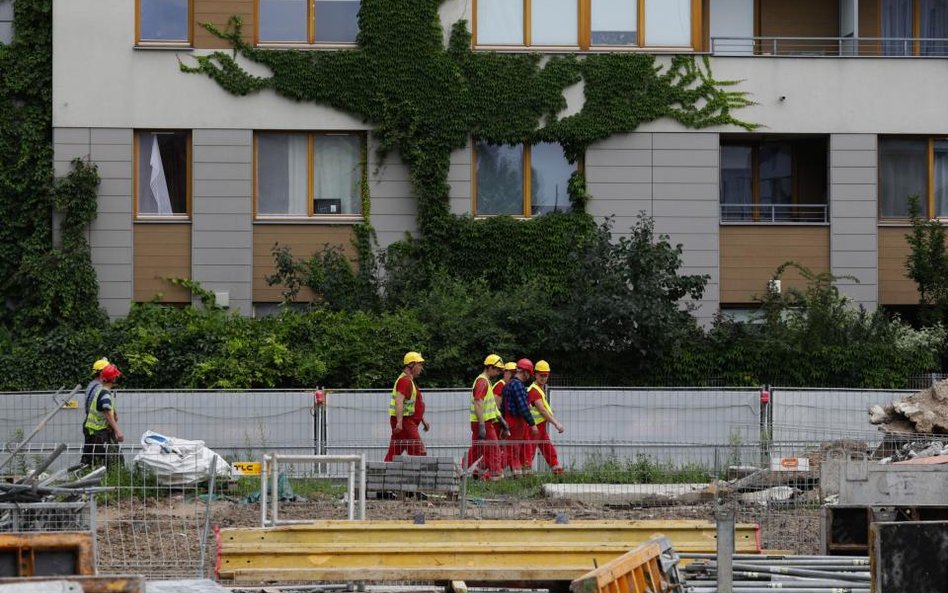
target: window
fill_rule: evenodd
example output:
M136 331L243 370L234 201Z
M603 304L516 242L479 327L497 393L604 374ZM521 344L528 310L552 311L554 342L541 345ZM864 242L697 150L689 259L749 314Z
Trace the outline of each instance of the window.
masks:
M948 56L948 0L882 0L881 7L883 46L883 55L898 56L922 55L927 56Z
M283 217L300 218L325 215L361 215L361 188L364 172L362 154L365 137L360 133L256 133L255 154L256 172L255 176L256 214L259 218Z
M13 0L0 0L0 44L11 44L13 37L13 18L14 14L13 4Z
M726 138L722 143L720 154L720 197L722 222L807 223L824 223L828 221L827 197L827 140L821 137L787 137Z
M478 142L475 149L476 184L475 199L475 215L503 215L534 216L556 211L566 211L570 205L567 189L569 178L576 169L565 157L562 149L558 144L542 143L531 146L494 145L484 142Z
M358 12L360 8L360 0L259 0L257 20L258 24L257 35L259 43L300 43L304 44L323 43L355 43L358 30Z
M137 41L141 43L156 43L189 44L191 39L191 27L190 0L137 0Z
M880 218L909 218L909 196L918 196L922 216L933 218L948 218L948 138L879 138Z
M475 0L475 37L477 45L542 46L578 47L582 49L628 47L692 47L700 31L700 11L694 8L700 4L694 0Z
M159 217L187 217L189 212L190 180L190 134L185 131L139 131L136 135L136 157L137 167L136 200L137 204L136 213L138 218Z

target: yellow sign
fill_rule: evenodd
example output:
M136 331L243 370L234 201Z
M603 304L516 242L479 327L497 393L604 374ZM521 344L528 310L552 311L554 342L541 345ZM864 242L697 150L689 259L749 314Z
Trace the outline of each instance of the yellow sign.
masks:
M65 409L78 409L79 405L79 402L75 400L69 400L64 402L62 407Z
M233 462L232 467L235 474L245 476L258 476L261 472L261 464L258 462Z

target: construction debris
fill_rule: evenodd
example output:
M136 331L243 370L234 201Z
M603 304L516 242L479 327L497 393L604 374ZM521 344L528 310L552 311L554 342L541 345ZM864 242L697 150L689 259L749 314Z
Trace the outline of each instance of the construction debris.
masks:
M756 593L778 589L813 593L822 592L829 593L850 592L855 593L870 592L869 559L865 557L797 556L735 554L733 565L733 590L743 593ZM693 561L684 568L686 583L685 591L689 593L717 593L717 563L710 554L699 554L681 553L680 558Z
M931 387L897 399L885 405L872 405L869 410L869 421L886 433L907 434L948 434L948 381L938 381Z

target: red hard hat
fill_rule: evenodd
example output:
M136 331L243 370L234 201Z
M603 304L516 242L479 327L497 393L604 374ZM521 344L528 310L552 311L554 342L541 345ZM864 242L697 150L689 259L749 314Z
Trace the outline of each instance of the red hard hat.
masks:
M105 382L111 382L118 378L122 376L122 375L117 366L113 364L110 364L101 371L100 375L101 379Z
M528 373L532 375L534 371L534 367L533 362L526 358L523 358L517 361L517 368L527 371Z

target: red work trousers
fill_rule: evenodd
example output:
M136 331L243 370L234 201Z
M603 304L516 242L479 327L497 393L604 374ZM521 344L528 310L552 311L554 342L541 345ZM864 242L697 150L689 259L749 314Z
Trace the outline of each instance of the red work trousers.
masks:
M390 423L392 431L389 447L385 456L384 461L389 462L393 460L395 456L404 453L413 456L426 456L426 449L418 430L418 421L412 418L403 418L402 427L402 431L396 431L396 425L397 421L394 416L390 416Z
M522 461L523 467L528 468L532 467L537 448L551 469L559 468L559 463L556 450L550 439L548 431L549 422L545 421L537 425L539 434L524 446L524 457Z
M466 467L470 468L478 459L482 458L474 474L486 477L503 475L499 442L495 422L490 421L485 422L486 438L480 441L478 434L479 425L476 421L471 423L472 437L472 443L468 453Z
M530 433L529 426L526 421L522 417L505 416L510 432L506 449L506 461L510 469L514 472L519 472L522 467L522 461L524 458L524 446L530 439Z

